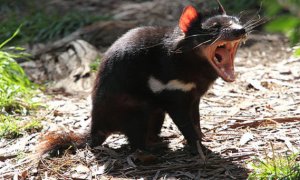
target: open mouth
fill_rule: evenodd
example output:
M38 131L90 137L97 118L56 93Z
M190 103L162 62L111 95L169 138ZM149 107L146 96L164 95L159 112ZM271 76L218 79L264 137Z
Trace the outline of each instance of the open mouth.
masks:
M218 41L215 43L210 45L205 48L206 56L207 56L210 63L214 68L217 72L217 73L223 80L228 82L232 82L235 80L234 63L234 58L236 54L238 47L239 47L240 39L236 40L230 41Z

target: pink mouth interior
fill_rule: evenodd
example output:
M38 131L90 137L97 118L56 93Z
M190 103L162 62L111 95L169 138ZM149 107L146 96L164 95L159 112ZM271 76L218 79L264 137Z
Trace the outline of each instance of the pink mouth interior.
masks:
M230 79L233 79L233 81L235 77L234 75L234 71L233 58L231 54L230 50L229 50L225 48L217 48L215 52L215 58L217 59L218 65L216 65L220 68L223 68L224 77L225 76Z
M234 58L239 44L239 40L234 40L236 41L220 41L206 47L205 51L206 51L207 56L210 63L214 68L220 77L224 80L228 82L232 82L235 80L234 63Z

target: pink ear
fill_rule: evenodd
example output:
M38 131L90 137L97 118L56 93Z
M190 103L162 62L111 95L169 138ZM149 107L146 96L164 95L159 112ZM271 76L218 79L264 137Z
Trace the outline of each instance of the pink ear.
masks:
M196 9L192 6L187 6L184 10L180 18L179 22L179 26L181 30L185 33L187 32L191 24L194 20L198 18L198 13Z

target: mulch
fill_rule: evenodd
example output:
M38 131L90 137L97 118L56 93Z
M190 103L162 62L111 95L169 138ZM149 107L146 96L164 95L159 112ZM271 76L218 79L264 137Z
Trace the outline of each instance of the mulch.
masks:
M108 138L104 145L92 149L88 147L66 152L57 157L51 157L46 155L41 158L30 156L41 135L48 131L59 129L83 132L88 128L90 119L90 97L64 96L56 93L51 96L45 96L41 95L41 99L45 99L46 109L40 111L36 116L44 117L42 132L35 132L16 139L10 140L0 139L0 177L5 179L16 177L20 178L81 179L170 179L246 179L251 170L247 164L258 158L276 155L283 155L300 152L300 111L299 107L300 101L300 58L292 57L292 51L283 37L278 35L257 34L252 36L246 45L242 46L237 55L236 64L237 80L233 83L226 83L219 78L216 82L202 99L200 105L201 125L202 131L205 135L203 143L212 152L205 155L191 155L184 146L186 143L182 135L168 116L164 123L161 136L167 143L169 147L154 154L145 154L141 152L131 152L126 139L123 135L115 134Z

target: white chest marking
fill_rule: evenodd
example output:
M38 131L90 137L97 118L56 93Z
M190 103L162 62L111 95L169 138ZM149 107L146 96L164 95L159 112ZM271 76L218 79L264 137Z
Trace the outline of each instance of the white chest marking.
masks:
M196 87L196 84L194 83L186 83L182 81L178 80L171 80L169 81L165 84L161 82L161 81L157 79L152 76L151 75L148 81L148 84L152 92L157 93L159 93L164 90L179 90L185 92L189 91Z

